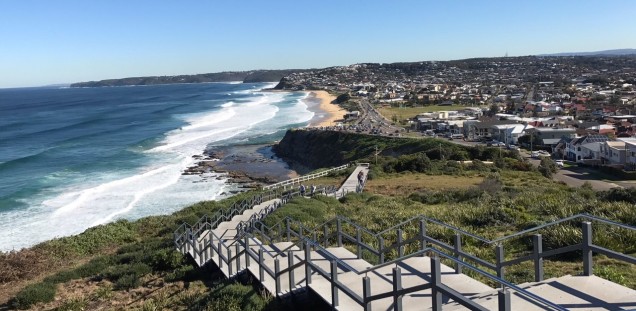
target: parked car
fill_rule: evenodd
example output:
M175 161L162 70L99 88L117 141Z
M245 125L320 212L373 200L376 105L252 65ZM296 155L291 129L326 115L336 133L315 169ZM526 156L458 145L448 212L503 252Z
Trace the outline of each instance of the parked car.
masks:
M556 160L555 162L558 168L563 168L564 166L564 161L562 160Z
M505 147L506 145L505 143L496 141L489 141L491 142L487 142L487 146L500 147Z
M513 144L509 145L508 144L507 149L512 150L519 150L519 147L515 145L511 145Z
M531 153L531 157L537 159L541 157L549 157L550 155L551 154L546 151L542 150L537 150L539 151L534 151Z

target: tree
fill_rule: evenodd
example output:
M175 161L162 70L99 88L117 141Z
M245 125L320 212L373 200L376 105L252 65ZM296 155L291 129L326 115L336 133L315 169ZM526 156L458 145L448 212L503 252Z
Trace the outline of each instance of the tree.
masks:
M348 94L350 93L344 93L340 95L335 99L335 102L336 104L340 104L348 101L352 97Z
M492 104L488 112L489 115L492 116L493 116L499 112L499 106L496 104Z

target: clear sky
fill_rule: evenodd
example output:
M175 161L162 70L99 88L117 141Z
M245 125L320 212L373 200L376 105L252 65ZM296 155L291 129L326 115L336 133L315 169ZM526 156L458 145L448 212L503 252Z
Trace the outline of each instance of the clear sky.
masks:
M0 5L0 87L33 86L135 76L191 74L235 70L302 68L316 68L365 62L391 62L458 59L476 57L516 56L546 53L592 51L623 48L636 48L636 1L536 0L532 1L468 0L359 1L355 0L288 1L140 0L1 0Z

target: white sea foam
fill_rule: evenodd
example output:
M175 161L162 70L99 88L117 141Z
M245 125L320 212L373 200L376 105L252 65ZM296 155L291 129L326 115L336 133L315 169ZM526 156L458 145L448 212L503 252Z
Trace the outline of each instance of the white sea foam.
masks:
M184 169L194 164L193 155L199 154L210 144L231 144L239 141L248 141L253 137L276 133L290 124L295 124L311 119L313 113L308 111L306 105L298 100L298 94L247 91L253 95L245 99L228 102L211 112L178 116L188 125L167 133L157 146L143 152L147 156L149 163L135 171L116 171L97 173L90 176L76 176L77 183L64 186L46 200L40 197L31 199L28 209L4 213L0 219L0 227L5 229L0 236L0 250L8 250L32 245L38 242L56 237L80 233L89 227L122 218L133 219L149 215L172 213L186 205L205 200L216 199L229 188L222 179L208 178L203 183L200 176L181 176Z

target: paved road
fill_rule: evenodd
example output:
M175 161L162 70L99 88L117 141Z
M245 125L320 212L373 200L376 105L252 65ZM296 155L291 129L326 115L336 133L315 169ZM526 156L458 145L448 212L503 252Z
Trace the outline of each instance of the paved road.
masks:
M554 180L563 182L572 187L581 187L586 181L590 183L593 189L598 191L602 191L621 186L615 183L598 180L589 169L578 167L570 168L559 169L553 176ZM531 158L527 152L521 151L522 156L526 158L536 167L540 164L540 160Z

